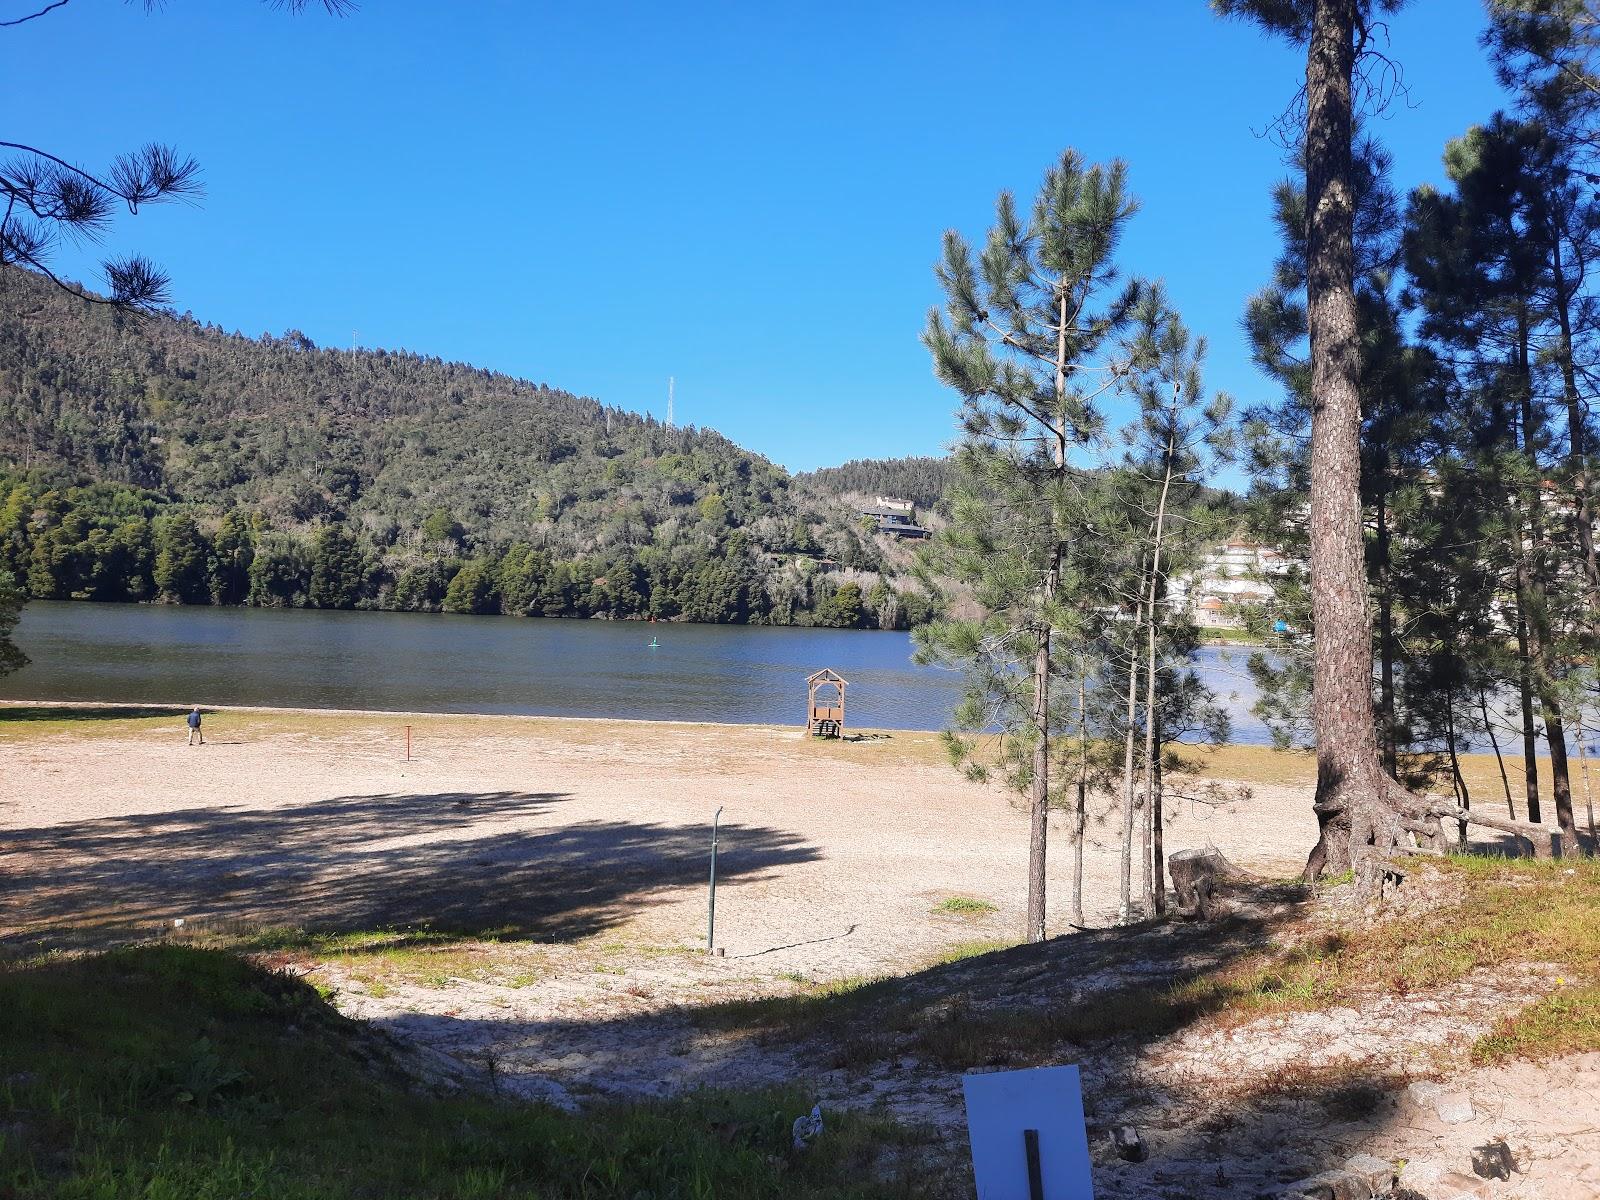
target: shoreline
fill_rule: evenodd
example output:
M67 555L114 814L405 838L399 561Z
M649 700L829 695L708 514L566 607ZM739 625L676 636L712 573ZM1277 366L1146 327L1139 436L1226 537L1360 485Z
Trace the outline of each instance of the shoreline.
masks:
M563 728L585 740L612 731L670 736L761 734L789 738L812 754L836 748L868 753L882 765L898 761L945 766L947 761L940 730L847 726L847 741L806 737L802 723L701 721L581 715L334 708L276 705L201 704L203 711L263 721L343 721L359 729L399 722L418 724L503 724L507 732L539 737ZM0 743L19 740L30 733L88 732L91 719L155 722L180 719L191 705L158 701L151 702L13 699L0 699ZM1315 781L1315 756L1309 749L1279 750L1268 744L1232 742L1214 748L1182 746L1176 748L1184 767L1178 774L1242 784L1312 788ZM1460 760L1475 803L1504 804L1499 763L1492 752L1462 753ZM1522 757L1505 753L1503 761L1518 809L1524 804ZM1547 802L1551 799L1549 772L1540 771L1540 790ZM45 713L31 720L11 715L35 709ZM758 756L750 764L759 768Z
M505 618L515 621L617 624L648 626L794 630L870 634L908 634L913 627L837 626L756 621L695 621L678 617L617 616L594 614L472 613L452 612L441 609L395 609L375 607L318 607L307 605L268 605L172 602L149 599L110 600L63 597L31 597L23 602L21 613L24 619L29 606L52 605L179 612L243 612L287 614L298 613L372 615L479 620L487 618Z
M272 705L221 704L200 703L204 713L247 713L267 715L332 716L363 718L409 717L438 720L554 721L593 724L623 724L653 727L706 728L747 730L802 731L802 723L788 725L766 722L685 721L613 716L588 716L540 713L504 713L469 711L363 709ZM162 701L98 701L0 698L0 709L127 710L132 720L142 716L156 716L148 710L167 710L172 715L182 716L193 704ZM912 734L939 736L938 730L847 727L847 734Z

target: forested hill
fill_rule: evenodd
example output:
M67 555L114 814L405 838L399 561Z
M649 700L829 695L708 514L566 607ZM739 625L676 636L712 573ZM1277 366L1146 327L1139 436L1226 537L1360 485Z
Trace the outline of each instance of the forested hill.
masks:
M299 332L250 338L176 314L137 318L75 299L35 276L9 268L0 277L0 560L34 596L298 605L842 624L901 624L918 610L891 562L904 556L868 532L826 485L793 486L785 470L707 430L676 428L538 383L411 353L317 348Z
M888 496L912 500L924 508L936 508L950 492L952 460L945 457L914 456L891 459L853 460L837 467L824 468L795 477L800 481L826 493Z

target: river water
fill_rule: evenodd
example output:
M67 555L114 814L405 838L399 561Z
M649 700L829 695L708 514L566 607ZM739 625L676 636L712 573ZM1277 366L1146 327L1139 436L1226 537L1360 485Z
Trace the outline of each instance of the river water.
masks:
M25 608L15 637L33 664L0 680L0 698L169 704L234 705L573 716L800 725L805 718L805 676L829 666L848 679L847 723L854 727L933 730L945 727L958 697L958 679L952 672L912 664L909 634L892 632L384 613L35 602ZM1271 740L1249 709L1255 695L1243 665L1249 651L1207 647L1198 652L1201 673L1233 716L1233 740L1256 744Z

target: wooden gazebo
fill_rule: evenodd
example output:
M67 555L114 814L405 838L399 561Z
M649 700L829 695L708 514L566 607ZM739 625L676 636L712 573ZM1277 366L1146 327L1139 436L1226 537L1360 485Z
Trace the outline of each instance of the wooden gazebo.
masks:
M823 669L808 676L808 709L807 732L814 736L843 738L844 734L846 680L831 669Z

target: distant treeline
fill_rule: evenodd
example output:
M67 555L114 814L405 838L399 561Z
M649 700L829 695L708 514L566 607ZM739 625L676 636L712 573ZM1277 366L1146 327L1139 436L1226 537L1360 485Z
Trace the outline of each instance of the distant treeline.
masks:
M853 460L837 467L822 468L796 477L799 481L809 482L820 490L836 493L854 493L871 496L881 495L911 500L923 508L936 508L949 493L953 460L946 457L925 457L913 456L893 459Z
M279 607L352 608L530 616L571 616L903 629L932 615L928 598L859 568L824 567L807 526L796 526L797 546L783 556L761 551L743 530L728 530L696 555L654 545L573 557L522 541L491 548L469 545L461 526L442 508L429 515L411 538L376 548L345 522L327 521L302 534L272 529L261 514L234 509L210 520L153 492L114 484L55 488L0 473L0 562L33 598Z

